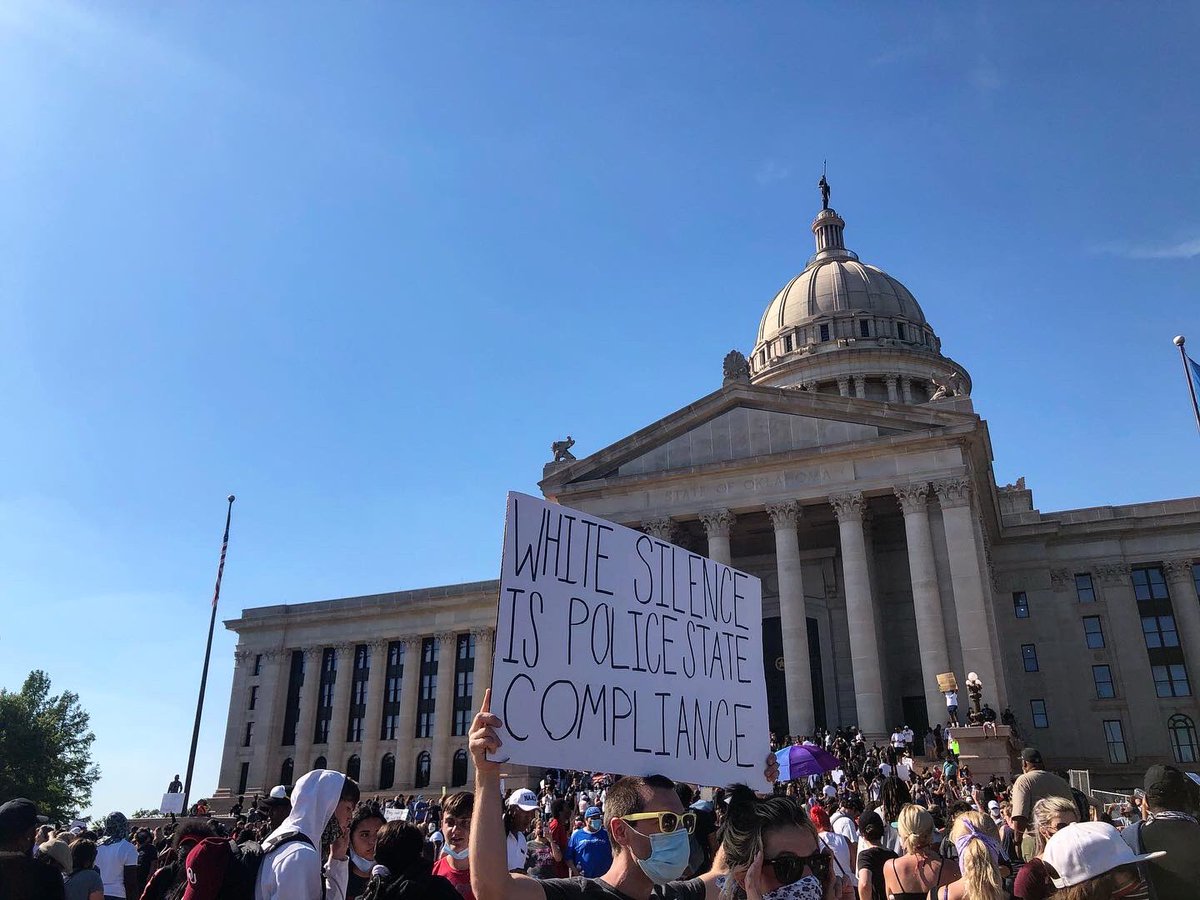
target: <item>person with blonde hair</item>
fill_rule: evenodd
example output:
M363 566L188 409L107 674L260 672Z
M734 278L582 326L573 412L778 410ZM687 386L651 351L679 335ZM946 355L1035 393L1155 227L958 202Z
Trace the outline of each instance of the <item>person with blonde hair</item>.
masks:
M942 887L937 900L1005 900L1007 895L1002 886L1002 874L1000 870L1001 843L999 831L993 819L985 813L977 811L961 813L955 820L950 835L957 852L961 878L952 884Z
M1048 840L1061 829L1078 821L1078 811L1073 801L1057 796L1050 796L1037 801L1032 810L1036 844L1036 853L1021 869L1014 884L1013 895L1020 900L1042 900L1055 892L1051 879L1051 873L1043 861L1042 856Z
M885 883L888 900L923 900L934 897L938 888L956 881L959 877L958 867L955 861L943 859L938 853L933 841L934 819L927 810L915 804L907 804L900 811L897 821L897 829L905 855L890 861L884 869Z

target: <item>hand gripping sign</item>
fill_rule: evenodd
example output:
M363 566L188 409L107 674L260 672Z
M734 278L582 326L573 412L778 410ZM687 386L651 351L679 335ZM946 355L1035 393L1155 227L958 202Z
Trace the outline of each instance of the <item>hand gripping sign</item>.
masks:
M492 686L492 712L501 717L504 761L528 765L641 775L658 773L694 784L719 785L741 782L768 791L760 754L769 737L762 651L761 583L757 578L669 543L597 517L519 493L508 494Z

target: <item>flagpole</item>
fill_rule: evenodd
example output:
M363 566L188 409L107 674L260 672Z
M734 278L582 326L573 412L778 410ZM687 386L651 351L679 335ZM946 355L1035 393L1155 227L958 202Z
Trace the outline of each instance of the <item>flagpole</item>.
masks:
M230 494L227 499L227 515L212 604L207 642L203 665L190 750L183 793L183 815L187 816L189 809L189 801L206 688L217 609L229 537L232 508L236 496Z
M1182 335L1178 335L1173 339L1173 343L1178 347L1181 355L1181 359L1185 373L1185 378L1188 384L1198 430L1200 430L1200 403L1198 405L1195 384L1191 374L1185 349L1186 338Z

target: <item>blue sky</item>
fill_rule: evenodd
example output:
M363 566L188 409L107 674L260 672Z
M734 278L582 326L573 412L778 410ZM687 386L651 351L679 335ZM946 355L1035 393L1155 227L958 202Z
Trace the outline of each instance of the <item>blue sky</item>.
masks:
M185 759L226 493L238 493L222 610L495 577L505 490L535 491L550 440L573 433L582 456L716 389L727 350L749 351L764 305L808 257L822 158L850 247L903 281L919 299L949 353L973 374L976 409L989 421L999 482L1026 475L1042 510L1199 494L1196 435L1172 335L1200 332L1195 293L1200 263L1197 7L1119 5L610 3L100 4L18 0L0 7L0 377L4 398L0 516L0 684L14 689L33 666L81 694L97 732L97 811L151 805ZM196 779L199 794L215 786L232 666L233 635L219 632Z

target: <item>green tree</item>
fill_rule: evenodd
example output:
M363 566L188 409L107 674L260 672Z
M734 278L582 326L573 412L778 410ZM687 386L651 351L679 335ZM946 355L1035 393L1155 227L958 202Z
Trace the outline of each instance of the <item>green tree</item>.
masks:
M91 757L91 748L95 738L89 727L89 714L80 706L78 695L68 690L52 697L50 677L43 671L33 670L18 693L0 689L0 802L16 797L25 797L34 801L52 822L65 823L74 812L89 805L92 789L100 774Z

